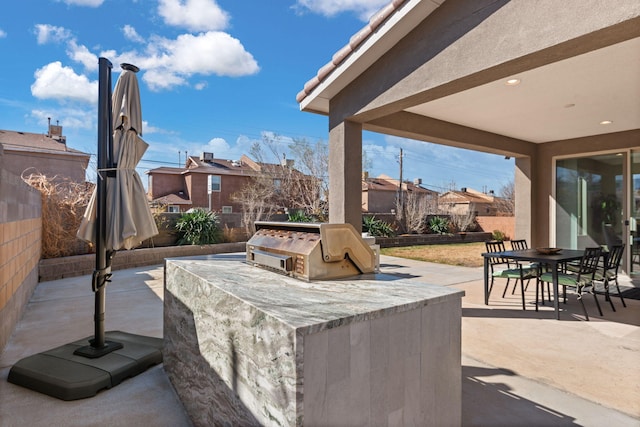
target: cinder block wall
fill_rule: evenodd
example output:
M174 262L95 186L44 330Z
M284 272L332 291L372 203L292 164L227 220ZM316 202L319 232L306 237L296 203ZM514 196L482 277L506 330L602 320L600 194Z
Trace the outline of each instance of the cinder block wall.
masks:
M0 352L4 348L17 322L23 314L26 305L38 282L38 264L41 254L41 233L42 225L41 214L42 210L40 193L27 184L18 176L6 170L3 164L3 151L0 143Z

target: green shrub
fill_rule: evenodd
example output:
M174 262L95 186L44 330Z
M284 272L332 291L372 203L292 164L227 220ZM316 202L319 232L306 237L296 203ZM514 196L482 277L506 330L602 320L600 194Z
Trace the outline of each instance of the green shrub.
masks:
M492 233L492 239L498 241L503 241L507 239L507 237L505 233L503 231L499 230L494 230Z
M436 216L429 219L429 228L432 233L441 234L445 234L449 232L450 224L449 219L437 216Z
M392 237L395 233L395 231L391 224L381 220L377 219L373 216L363 216L363 231L369 233L370 236L387 237Z
M314 218L311 216L306 214L304 211L300 210L295 210L288 213L288 221L291 222L301 222L303 223L308 222L313 222Z
M176 229L180 236L178 242L179 245L201 245L217 243L220 241L221 235L219 227L219 218L215 213L199 208L189 212L183 213L176 222Z

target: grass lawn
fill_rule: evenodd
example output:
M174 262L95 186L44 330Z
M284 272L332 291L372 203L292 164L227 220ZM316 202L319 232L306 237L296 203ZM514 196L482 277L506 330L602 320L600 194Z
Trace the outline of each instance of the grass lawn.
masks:
M483 266L483 260L481 253L486 252L485 242L475 242L473 243L447 244L425 245L391 248L381 248L381 254L386 255L423 261L469 267L478 267Z

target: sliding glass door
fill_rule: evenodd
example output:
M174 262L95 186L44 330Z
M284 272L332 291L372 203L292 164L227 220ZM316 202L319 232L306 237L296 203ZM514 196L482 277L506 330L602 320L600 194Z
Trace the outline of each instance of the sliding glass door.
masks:
M629 240L628 263L629 267L626 271L631 275L636 275L640 274L640 235L638 228L640 225L640 152L632 150L630 158L631 181L630 188L630 198L629 231Z
M575 249L604 245L610 246L614 244L627 241L625 219L623 215L625 183L623 177L623 173L626 156L622 154L608 154L557 160L556 165L556 246ZM638 184L640 189L640 168L639 166Z

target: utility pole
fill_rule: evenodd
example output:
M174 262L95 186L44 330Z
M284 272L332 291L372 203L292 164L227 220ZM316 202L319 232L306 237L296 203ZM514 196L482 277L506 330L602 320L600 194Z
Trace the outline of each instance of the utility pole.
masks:
M399 174L399 180L398 199L397 204L399 217L402 218L404 217L403 202L403 190L402 186L403 182L403 150L404 149L400 148L399 161L399 165L400 169Z

